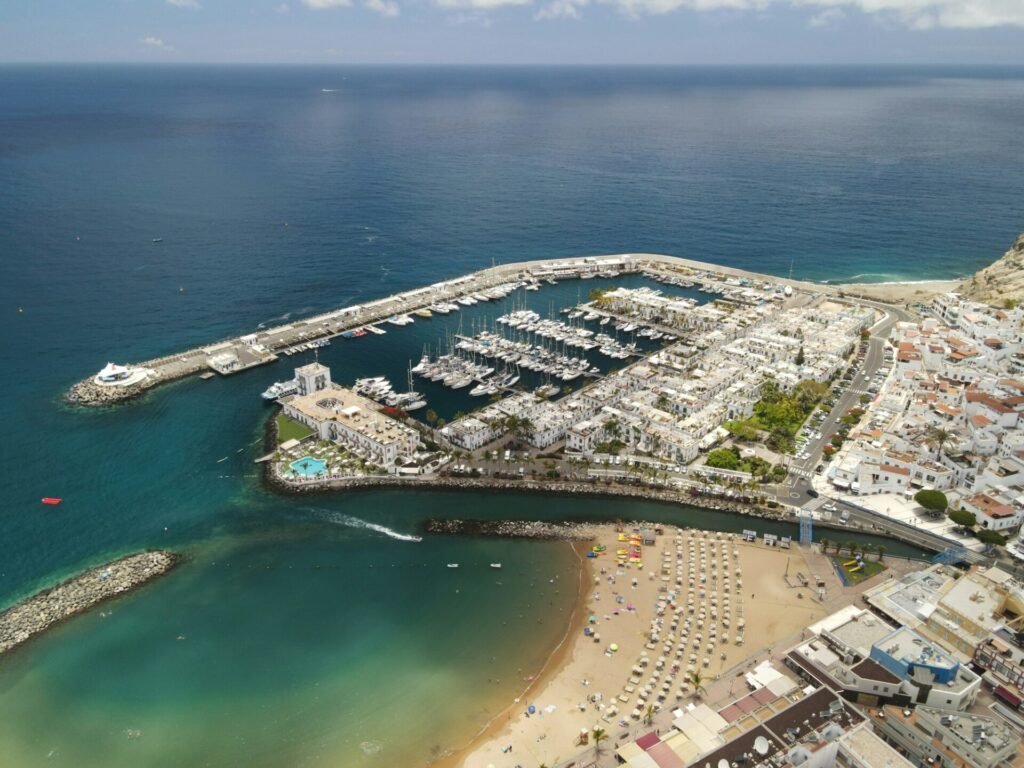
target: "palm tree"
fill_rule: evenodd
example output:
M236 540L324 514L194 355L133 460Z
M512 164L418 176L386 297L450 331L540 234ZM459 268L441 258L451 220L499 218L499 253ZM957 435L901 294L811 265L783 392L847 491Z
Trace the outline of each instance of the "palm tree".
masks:
M609 738L607 733L602 727L595 727L592 732L592 736L595 746L595 754L600 754L601 750L601 742Z
M886 549L885 545L879 544L876 549L877 555L877 561L881 563L883 559L886 552Z
M707 693L703 685L704 678L699 670L695 670L687 674L687 683L694 689L694 692L699 696Z
M940 426L932 426L926 431L925 442L936 447L938 460L942 458L944 448L955 436L955 432Z
M820 538L819 543L822 554L827 554L828 549L831 544L830 540L826 538Z
M644 711L643 717L643 721L646 725L650 726L652 724L654 717L655 709L653 704L648 704Z

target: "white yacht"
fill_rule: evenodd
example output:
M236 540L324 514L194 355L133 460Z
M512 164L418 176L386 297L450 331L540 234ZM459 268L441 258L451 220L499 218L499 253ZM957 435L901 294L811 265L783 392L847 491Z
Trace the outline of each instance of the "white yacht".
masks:
M297 380L293 380L284 382L276 382L266 389L262 394L263 399L269 402L273 402L279 398L296 393L299 388Z

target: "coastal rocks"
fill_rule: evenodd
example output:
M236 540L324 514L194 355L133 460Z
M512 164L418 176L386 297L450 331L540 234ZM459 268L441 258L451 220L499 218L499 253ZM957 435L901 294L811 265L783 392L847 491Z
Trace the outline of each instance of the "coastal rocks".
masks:
M147 389L162 380L158 378L150 379L140 383L121 387L105 386L98 384L90 378L73 385L65 396L66 401L74 405L95 406L112 405L138 397Z
M578 541L589 540L592 536L583 525L568 523L558 523L535 521L462 520L440 519L428 519L424 525L424 532L433 534L483 536L494 536L506 538L524 538L529 539Z
M1007 303L1017 303L1024 300L1024 232L1016 238L1008 251L998 260L959 285L959 292L966 298L999 307Z
M478 478L427 476L404 477L396 476L373 476L338 478L316 483L295 484L285 481L268 469L264 476L270 486L286 493L319 493L343 490L354 490L385 487L395 487L413 489L455 489L504 491L551 494L638 498L712 509L767 519L785 520L790 517L785 508L767 509L744 501L645 486L551 480Z
M82 574L36 594L0 614L0 656L52 626L105 600L127 592L168 571L179 561L179 555L161 550L130 555L87 571Z

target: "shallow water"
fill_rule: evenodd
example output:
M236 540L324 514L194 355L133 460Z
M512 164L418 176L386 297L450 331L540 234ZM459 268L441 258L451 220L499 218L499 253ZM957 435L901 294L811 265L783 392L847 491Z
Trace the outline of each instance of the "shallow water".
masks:
M734 517L641 502L471 493L373 493L287 498L262 491L254 466L269 410L258 397L267 384L291 375L285 362L226 379L176 382L124 408L96 411L67 408L59 399L69 385L107 363L139 360L506 261L596 253L656 251L817 280L951 277L974 270L1005 249L1017 231L1024 185L1024 83L1019 72L912 70L529 70L104 67L0 67L0 357L4 372L4 438L0 448L0 604L124 551L151 546L179 548L193 557L173 575L61 627L0 661L0 736L4 761L20 766L252 765L414 765L466 738L512 692L517 670L534 668L556 639L569 598L547 580L570 578L574 563L565 545L417 537L417 522L431 516L586 518L643 517L738 531L748 522ZM341 381L382 373L401 383L409 359L502 308L490 305L329 347L321 355ZM563 284L517 298L546 313L600 283ZM467 395L424 386L433 408L448 416L473 404ZM41 507L42 496L64 497L60 507ZM505 562L499 578L485 564Z

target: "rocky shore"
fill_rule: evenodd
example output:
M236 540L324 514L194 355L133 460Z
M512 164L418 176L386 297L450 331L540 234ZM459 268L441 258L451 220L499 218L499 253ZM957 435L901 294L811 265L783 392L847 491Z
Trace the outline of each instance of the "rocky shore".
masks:
M173 553L162 551L150 551L130 555L92 569L32 596L0 614L0 656L58 623L113 597L123 594L167 572L179 562L180 557Z

